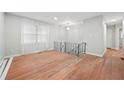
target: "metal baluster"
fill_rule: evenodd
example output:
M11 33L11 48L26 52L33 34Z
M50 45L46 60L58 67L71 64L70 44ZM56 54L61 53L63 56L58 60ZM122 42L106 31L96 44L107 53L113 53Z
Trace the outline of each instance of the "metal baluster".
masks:
M86 52L86 42L84 45L84 55Z
M86 52L86 42L78 43L80 44L76 43L64 42L60 42L54 41L54 49L61 52L69 53L74 54L78 56L81 54L85 54Z
M77 56L79 56L79 43L78 46L78 51Z

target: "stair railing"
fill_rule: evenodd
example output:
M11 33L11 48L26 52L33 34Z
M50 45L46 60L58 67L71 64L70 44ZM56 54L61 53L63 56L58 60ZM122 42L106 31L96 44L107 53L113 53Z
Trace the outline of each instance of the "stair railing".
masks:
M54 49L58 51L67 53L72 54L74 54L78 56L82 54L85 54L86 52L86 43L85 42L79 43L63 42L59 42L55 41L54 44Z

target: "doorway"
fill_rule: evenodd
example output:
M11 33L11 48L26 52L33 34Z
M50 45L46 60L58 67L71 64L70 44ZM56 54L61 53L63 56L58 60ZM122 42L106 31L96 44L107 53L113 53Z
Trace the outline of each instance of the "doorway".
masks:
M107 25L107 40L106 38L107 42L107 48L109 48L114 49L115 47L115 25Z
M123 45L123 34L122 25L122 21L118 21L120 22L116 22L112 23L114 22L110 23L107 23L107 27L106 38L106 48L120 50L118 49L122 49Z

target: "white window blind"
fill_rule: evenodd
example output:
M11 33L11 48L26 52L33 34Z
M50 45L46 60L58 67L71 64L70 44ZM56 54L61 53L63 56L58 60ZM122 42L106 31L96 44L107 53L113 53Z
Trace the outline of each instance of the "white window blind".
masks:
M26 21L28 20L22 22L22 33L21 37L22 51L23 54L28 53L36 52L40 51L47 50L49 46L49 28L46 24L42 24L38 22L35 22L30 20Z

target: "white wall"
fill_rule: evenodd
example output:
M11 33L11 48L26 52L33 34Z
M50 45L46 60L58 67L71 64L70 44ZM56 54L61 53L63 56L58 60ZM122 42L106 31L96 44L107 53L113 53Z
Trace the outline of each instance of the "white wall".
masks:
M21 30L22 26L21 28L22 24L21 26L23 20L28 20L26 19L28 18L25 18L17 16L12 15L7 13L6 15L5 13L5 30L6 36L5 34L6 38L6 49L5 53L6 51L6 56L14 55L18 54L22 54L21 38ZM51 30L52 31L52 25L50 25L50 24L39 21L34 20L30 19L27 19L30 20L31 20L39 24L39 23L44 25L48 25L48 27L51 27L50 31ZM48 45L49 48L53 47L51 46L53 45ZM49 40L50 40L51 42L51 39L54 37L49 38Z
M116 37L115 42L115 49L119 49L120 40L119 31L122 27L122 24L116 24L115 29L115 39Z
M5 54L5 44L4 46L5 41L3 40L5 40L4 35L4 13L0 12L0 63Z
M104 39L105 37L103 25L103 18L102 16L98 16L96 17L85 20L84 19L84 23L79 26L79 31L80 29L79 34L79 40L82 41L86 42L87 44L87 53L92 54L99 56L103 56L103 54L105 50L105 39Z
M79 33L80 29L79 31L79 25L72 25L71 27L70 25L70 30L65 32L68 34L67 35L67 41L70 42L77 43L81 43L79 42L84 40L80 40L79 36Z
M103 22L103 26L104 34L104 54L106 52L107 40L107 24Z
M5 17L5 30L6 36L5 34L6 40L6 49L5 53L6 51L6 56L20 54L21 52L21 42L20 44L21 40L21 28L20 24L21 26L21 21L19 17L14 16L6 14Z
M122 29L123 35L122 38L123 36L122 41L122 49L124 50L124 18L122 21ZM124 51L123 52L124 55Z
M64 26L60 25L51 25L50 36L50 48L53 49L54 45L54 41L61 41L59 42L64 41L62 42L66 41L67 43L68 33L67 31L66 31Z
M78 27L80 26L76 25L68 26L71 28L69 29L71 30L67 31L65 26L63 25L54 25L51 27L52 29L50 34L51 38L50 36L51 40L50 38L52 44L51 44L53 48L53 45L52 45L54 41L61 41L72 42L77 43L81 41L82 41L84 40L79 40L79 28Z

